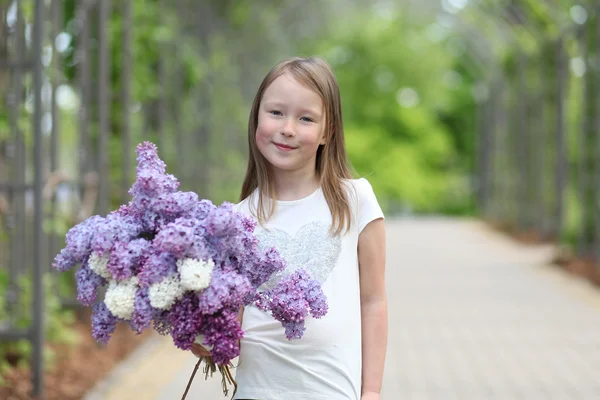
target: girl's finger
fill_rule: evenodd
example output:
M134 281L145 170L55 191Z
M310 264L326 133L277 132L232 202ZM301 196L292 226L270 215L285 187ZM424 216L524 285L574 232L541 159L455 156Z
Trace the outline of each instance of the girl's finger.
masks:
M191 349L194 354L200 357L201 356L210 356L210 352L205 348L202 346L197 344L193 344Z

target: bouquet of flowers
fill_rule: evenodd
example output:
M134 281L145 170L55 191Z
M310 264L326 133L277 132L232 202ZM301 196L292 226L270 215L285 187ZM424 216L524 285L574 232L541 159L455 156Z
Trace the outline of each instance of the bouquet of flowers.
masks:
M152 326L159 334L171 336L176 347L188 351L196 340L211 349L211 358L199 358L183 397L184 399L201 361L206 361L205 374L212 374L218 368L221 374L224 394L228 393L226 380L237 387L229 369L231 360L239 355L239 341L244 335L237 317L242 306L252 304L269 313L285 327L285 334L288 339L301 338L305 330L304 322L309 313L316 319L327 313L327 303L319 283L302 270L297 270L281 279L275 287L264 291L259 289L273 274L285 268L285 262L274 248L260 252L254 232L256 221L235 211L232 204L226 202L219 206L190 192L177 191L179 183L174 176L166 173L166 166L158 156L156 145L145 141L137 146L137 167L136 180L129 192L133 200L105 216L93 216L70 229L66 236L66 245L55 258L53 267L59 271L66 271L76 267L77 298L84 306L93 306L92 335L100 343L107 344L118 322L125 321L137 334ZM97 300L104 291L104 298Z

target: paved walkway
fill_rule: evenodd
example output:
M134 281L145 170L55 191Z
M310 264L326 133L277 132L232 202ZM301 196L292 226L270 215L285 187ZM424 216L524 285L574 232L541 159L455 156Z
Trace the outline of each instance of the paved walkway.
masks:
M547 264L552 257L552 248L521 246L476 222L440 219L388 220L388 254L387 277L389 302L390 336L382 400L484 400L491 399L514 400L600 400L600 290ZM143 347L85 400L167 400L180 399L195 362L193 355L177 350L166 338L156 338ZM205 382L199 373L187 399L223 399L218 379Z

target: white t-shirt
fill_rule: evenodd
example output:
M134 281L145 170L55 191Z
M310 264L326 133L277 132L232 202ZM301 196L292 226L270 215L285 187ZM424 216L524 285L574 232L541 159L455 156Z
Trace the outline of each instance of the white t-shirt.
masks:
M253 306L246 307L243 319L244 337L241 341L241 350L236 375L239 390L234 399L287 400L359 400L361 396L362 349L359 276L357 247L359 234L368 223L384 216L369 181L363 179L346 180L353 220L349 231L334 237L329 234L332 217L321 188L303 199L292 201L278 201L276 212L265 225L268 231L257 225L256 232L262 248L276 247L287 262L285 273L300 267L305 268L312 277L320 281L328 304L328 313L318 320L309 316L305 322L306 329L301 339L287 340L282 325L269 314ZM256 190L252 196L236 205L237 210L251 217L249 202L257 202ZM270 288L277 282L277 277L263 284L260 289Z

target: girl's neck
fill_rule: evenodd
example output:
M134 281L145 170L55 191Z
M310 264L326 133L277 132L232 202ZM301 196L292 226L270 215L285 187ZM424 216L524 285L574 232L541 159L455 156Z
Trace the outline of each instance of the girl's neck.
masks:
M320 179L316 171L307 172L302 170L279 173L274 174L274 182L278 200L287 201L294 201L306 197L315 192L320 186Z

